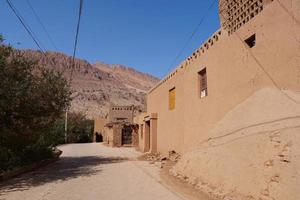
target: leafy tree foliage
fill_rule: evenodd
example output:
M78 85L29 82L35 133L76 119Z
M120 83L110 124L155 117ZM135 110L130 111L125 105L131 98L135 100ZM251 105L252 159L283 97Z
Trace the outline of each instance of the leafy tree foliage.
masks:
M88 119L87 119L85 115L81 113L76 113L72 112L74 113L69 113L68 122L68 126L67 141L71 143L85 143L92 142L93 134L93 121Z
M3 45L3 39L0 35L0 163L7 162L5 163L14 162L12 157L17 157L22 160L23 156L34 155L34 152L41 152L42 148L51 146L50 141L41 143L41 141L45 141L45 137L53 127L57 121L68 107L71 101L70 94L71 96L70 88L62 73L39 66L34 62L29 60L23 56L21 51L15 50L9 46ZM0 165L0 169L5 167Z

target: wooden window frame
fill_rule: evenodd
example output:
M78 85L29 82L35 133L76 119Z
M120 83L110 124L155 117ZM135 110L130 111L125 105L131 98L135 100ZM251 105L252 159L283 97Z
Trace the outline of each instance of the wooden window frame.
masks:
M174 87L170 89L168 95L169 93L169 110L174 110L176 106L175 107L176 103L176 88ZM174 98L173 96L174 99L172 104L172 98L171 94L172 96L172 91L174 91Z
M207 77L207 70L208 69L205 68L201 69L198 73L198 93L200 98L204 98L208 96L208 92ZM204 84L203 82L204 80Z

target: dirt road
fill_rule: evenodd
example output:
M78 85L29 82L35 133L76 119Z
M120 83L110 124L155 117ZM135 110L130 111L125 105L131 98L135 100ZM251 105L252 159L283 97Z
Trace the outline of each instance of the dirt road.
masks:
M163 184L160 178L158 168L143 161L136 161L135 158L141 154L130 148L110 148L103 145L95 144L72 144L59 147L63 152L61 159L57 162L33 172L25 174L19 177L6 182L0 185L0 199L15 200L94 200L98 199L105 200L151 200L155 199L164 200L174 200L185 199L183 196Z

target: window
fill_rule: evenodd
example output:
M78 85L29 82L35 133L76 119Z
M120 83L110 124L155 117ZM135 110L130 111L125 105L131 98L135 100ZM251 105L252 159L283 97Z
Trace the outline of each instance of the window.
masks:
M129 119L127 118L116 118L115 117L116 121L123 122L127 121Z
M175 94L176 96L175 91L175 87L170 90L169 91L169 110L171 110L175 109Z
M254 47L256 43L256 36L254 33L253 35L246 39L245 42L248 46L250 48Z
M200 98L202 98L208 95L207 84L207 77L206 68L205 68L199 72L198 71L199 83Z

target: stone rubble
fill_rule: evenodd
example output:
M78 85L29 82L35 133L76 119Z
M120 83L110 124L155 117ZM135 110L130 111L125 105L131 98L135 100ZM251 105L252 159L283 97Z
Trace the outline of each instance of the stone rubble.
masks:
M148 153L144 154L144 158L150 163L148 164L153 164L159 168L163 168L163 165L168 161L176 162L180 159L180 155L173 150L171 151L169 151L169 155L167 156L163 156L158 153Z

